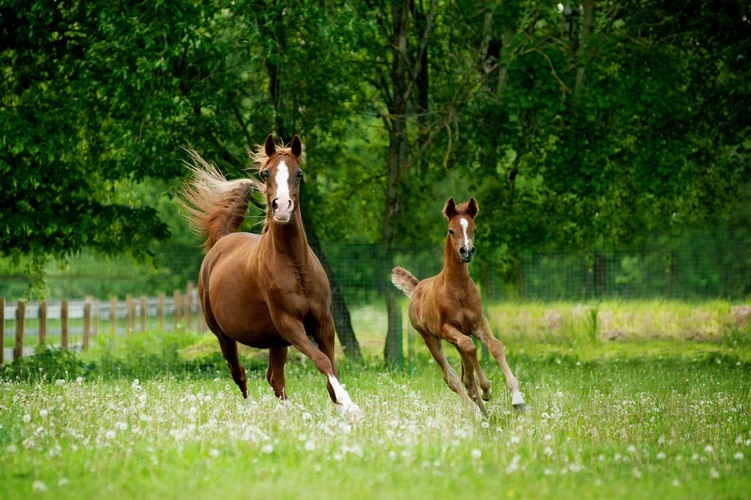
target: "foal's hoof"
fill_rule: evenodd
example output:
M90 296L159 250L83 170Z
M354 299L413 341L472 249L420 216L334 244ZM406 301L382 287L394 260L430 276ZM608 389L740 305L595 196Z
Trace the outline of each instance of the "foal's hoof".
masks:
M516 411L520 412L524 412L525 408L525 403L523 397L520 392L516 391L512 393L512 405Z
M482 391L481 393L481 397L484 401L488 401L491 399L492 395L492 389L489 388L487 391Z
M524 403L520 403L522 404L514 405L513 404L514 411L518 413L525 413L526 411L526 407Z

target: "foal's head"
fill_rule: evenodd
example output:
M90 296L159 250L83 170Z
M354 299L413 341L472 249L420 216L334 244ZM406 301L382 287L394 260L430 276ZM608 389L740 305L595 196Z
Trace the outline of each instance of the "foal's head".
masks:
M475 254L476 250L474 244L474 235L475 225L473 220L479 211L479 208L476 200L472 198L467 202L457 206L451 197L447 202L444 208L443 213L448 220L448 225L449 239L458 253L461 261L467 263L471 261Z
M264 152L267 158L260 166L260 174L265 184L265 194L267 205L271 210L272 217L275 222L284 224L290 221L296 204L299 200L300 185L303 177L303 173L300 167L300 157L302 153L302 145L299 137L295 135L289 148L277 148L271 134L265 139Z

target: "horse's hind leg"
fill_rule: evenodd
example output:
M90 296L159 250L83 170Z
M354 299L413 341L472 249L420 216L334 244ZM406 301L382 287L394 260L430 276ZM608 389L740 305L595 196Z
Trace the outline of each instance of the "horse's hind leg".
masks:
M267 381L273 389L276 397L283 401L288 399L287 397L284 370L288 351L288 347L283 347L269 348L269 365L267 373Z
M237 343L234 339L232 339L222 332L218 334L215 331L215 334L219 340L220 346L224 357L227 361L233 379L240 389L242 393L243 397L247 399L248 395L246 381L246 374L243 365L240 363L238 354Z
M478 331L473 333L479 340L488 346L489 350L499 364L503 372L506 379L506 384L512 395L512 404L515 409L523 410L525 402L522 395L519 390L519 382L513 374L506 360L504 347L500 341L494 337L487 318L483 318L483 322L481 327Z

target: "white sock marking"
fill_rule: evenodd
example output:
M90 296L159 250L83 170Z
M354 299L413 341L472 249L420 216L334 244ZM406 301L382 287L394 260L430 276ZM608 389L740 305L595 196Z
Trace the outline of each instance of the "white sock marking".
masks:
M336 398L338 403L344 405L345 407L353 403L352 402L348 394L337 379L333 376L329 376L329 381L333 388L335 393Z

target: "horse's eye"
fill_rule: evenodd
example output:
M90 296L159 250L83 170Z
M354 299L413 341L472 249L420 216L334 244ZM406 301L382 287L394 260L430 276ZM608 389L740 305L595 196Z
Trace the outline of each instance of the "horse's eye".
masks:
M269 178L270 174L270 173L269 169L266 169L262 171L262 177L267 178Z
M449 233L452 235L454 235L454 231L451 229L449 229Z
M296 177L299 179L303 177L303 173L302 170L298 170L296 174Z

